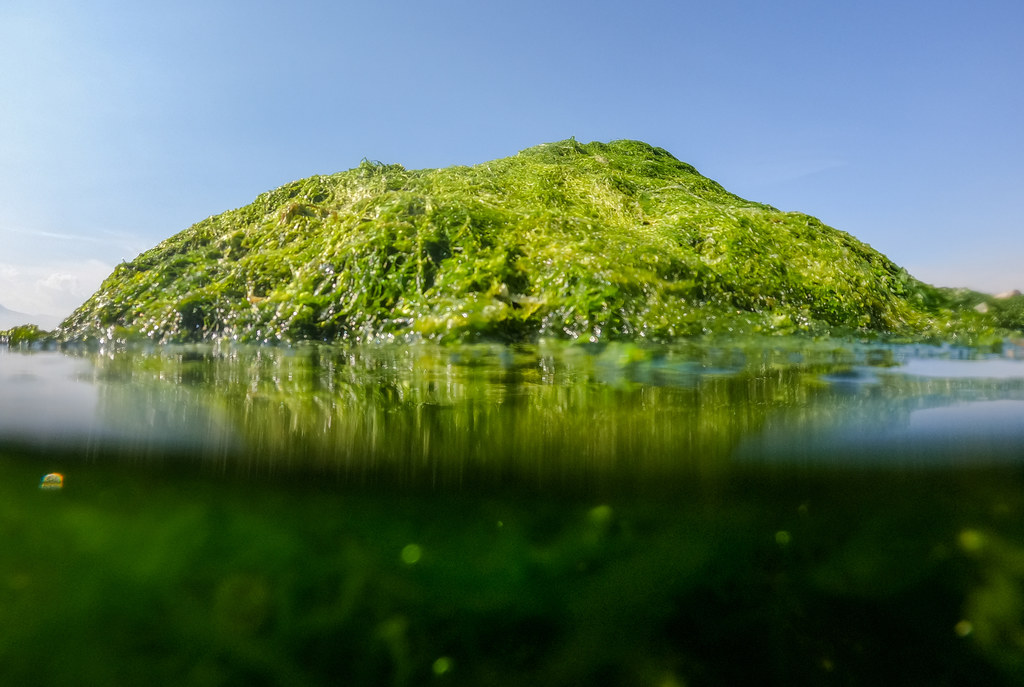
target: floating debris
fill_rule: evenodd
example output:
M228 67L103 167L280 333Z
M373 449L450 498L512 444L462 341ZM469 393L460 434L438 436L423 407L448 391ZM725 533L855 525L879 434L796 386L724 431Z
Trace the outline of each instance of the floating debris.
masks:
M58 473L51 473L44 476L40 484L40 489L47 490L59 490L63 488L64 479L62 474Z

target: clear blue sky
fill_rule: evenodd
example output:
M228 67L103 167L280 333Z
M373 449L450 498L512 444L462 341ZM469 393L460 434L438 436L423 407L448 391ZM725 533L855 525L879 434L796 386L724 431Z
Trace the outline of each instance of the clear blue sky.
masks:
M873 245L926 281L995 292L1024 286L1024 138L1024 4L1017 0L930 1L810 0L515 2L230 2L207 0L152 3L105 0L3 0L0 4L0 304L19 311L65 315L88 296L113 267L206 216L249 203L260 193L297 178L352 168L364 157L416 168L482 163L536 144L575 136L580 141L635 138L663 147L743 197L810 214Z

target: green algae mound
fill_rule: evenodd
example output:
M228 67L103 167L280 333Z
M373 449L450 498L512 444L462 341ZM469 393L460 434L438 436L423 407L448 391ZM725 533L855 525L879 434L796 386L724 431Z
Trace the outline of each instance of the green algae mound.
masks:
M532 147L514 156L470 167L418 170L367 161L351 171L299 180L262 195L250 205L205 219L117 268L96 293L60 326L63 341L114 336L167 342L226 339L243 342L320 341L518 341L549 337L589 341L616 339L668 340L705 333L883 332L912 335L941 334L950 324L944 298L868 245L811 217L738 198L662 149L632 140L584 144L571 140Z

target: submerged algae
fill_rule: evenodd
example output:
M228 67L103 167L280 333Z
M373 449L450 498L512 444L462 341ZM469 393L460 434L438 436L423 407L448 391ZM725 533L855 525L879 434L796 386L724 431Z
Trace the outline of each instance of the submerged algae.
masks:
M259 196L252 204L202 221L117 268L92 297L61 325L63 340L108 336L141 337L163 342L229 339L238 341L521 340L550 337L587 340L634 339L664 340L710 332L887 332L919 336L949 336L951 323L963 331L985 327L989 319L974 311L948 309L950 301L865 244L811 217L740 199L662 149L635 141L584 144L571 140L529 148L515 156L470 167L418 170L367 161L346 172L296 181Z

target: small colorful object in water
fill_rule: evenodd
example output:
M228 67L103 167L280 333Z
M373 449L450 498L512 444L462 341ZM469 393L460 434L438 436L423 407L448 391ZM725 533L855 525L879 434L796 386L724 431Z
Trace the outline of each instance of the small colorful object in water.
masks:
M47 490L57 490L62 489L64 480L63 475L59 473L51 473L44 476L40 484L40 489Z

